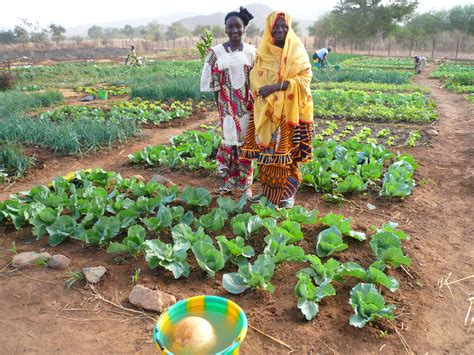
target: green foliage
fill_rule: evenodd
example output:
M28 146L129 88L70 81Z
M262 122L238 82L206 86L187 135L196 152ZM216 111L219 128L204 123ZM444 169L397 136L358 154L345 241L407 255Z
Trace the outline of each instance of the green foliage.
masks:
M263 255L259 255L254 264L248 264L239 267L238 272L224 274L222 283L225 290L234 294L239 294L250 288L255 288L271 292L274 292L275 288L270 282L275 270L275 264L270 256L265 254Z
M3 172L4 175L16 178L22 177L25 173L33 164L33 160L29 156L24 153L20 146L16 144L2 144L0 141L0 172ZM2 179L0 176L0 183Z
M192 250L200 267L205 271L206 271L209 277L214 277L216 272L224 268L225 260L223 254L212 245L212 243L207 243L202 241L198 241L193 245Z
M198 207L208 207L211 202L211 198L210 194L208 190L200 187L196 188L189 186L187 186L181 194L181 200L187 204L191 206Z
M336 294L334 287L332 286L330 282L325 282L319 286L315 286L310 278L307 274L303 273L297 274L298 281L295 287L295 294L297 298L298 303L298 307L308 321L314 319L319 311L318 303L325 297L332 296Z
M0 119L6 118L18 113L42 107L49 107L64 102L64 96L59 91L48 91L40 93L24 93L13 91L8 91L4 93L0 92Z
M219 236L215 238L217 240L222 253L226 261L230 259L233 264L239 266L246 265L248 262L248 258L253 257L255 253L253 248L249 245L245 245L245 240L241 237L237 237L233 239L228 239L224 236Z
M217 203L218 207L224 210L229 214L236 213L241 213L244 207L246 206L247 200L246 196L242 196L238 203L236 202L232 199L228 197L220 197L217 199Z
M403 251L401 248L401 242L400 235L394 231L389 228L387 228L378 231L371 236L370 245L373 252L379 261L381 261L386 264L391 264L394 268L398 267L402 265L411 266L411 260L408 256L404 255Z
M252 211L257 214L261 219L269 217L277 219L279 218L279 214L277 210L275 205L274 205L265 198L261 198L263 199L260 199L258 204L252 204L251 207Z
M213 38L212 32L206 29L204 33L205 34L200 35L200 40L197 42L196 47L198 50L200 55L201 61L205 61L204 60L209 50L212 46Z
M146 256L145 258L149 266L152 270L159 266L160 266L167 270L172 272L175 279L182 277L180 276L188 277L190 272L188 264L186 260L187 256L187 248L183 248L183 246L178 244L173 245L171 244L167 244L157 239L155 240L149 240L145 241L145 248Z
M433 122L438 116L435 108L436 106L434 101L417 92L411 93L383 93L379 92L369 93L362 91L333 89L335 90L313 90L314 112L315 116L323 118L345 118L355 120L382 121L400 122L401 121L420 123Z
M215 163L214 159L221 140L218 135L211 131L206 132L192 131L187 131L171 138L171 145L148 146L143 150L129 155L129 159L134 163L139 164L144 164L150 166L162 166L173 169L184 167L190 170L203 169L211 170L215 168Z
M182 248L187 250L193 246L197 242L201 241L212 244L212 239L207 235L205 233L202 227L199 228L195 231L188 225L181 223L172 228L172 238L175 245L180 245Z
M385 301L382 295L378 291L374 285L365 283L359 283L351 290L349 302L353 309L355 314L350 317L350 324L359 328L365 327L366 323L378 319L387 319L394 320L393 310L396 308L392 305L385 305Z
M411 92L415 92L426 93L430 91L427 88L421 87L415 84L396 84L376 83L354 82L350 81L344 82L337 82L325 81L323 82L316 82L311 85L312 88L318 90L328 90L339 89L348 91L353 90L371 92L386 92L390 93Z
M210 213L203 215L198 219L196 221L197 226L202 226L205 230L209 230L215 232L220 231L223 227L228 218L228 213L224 209L220 208L214 208Z
M415 181L413 178L413 176L416 166L413 166L414 162L413 157L409 156L411 157L410 161L402 159L396 161L389 167L387 171L384 175L382 189L380 192L380 196L397 197L404 197L410 195L412 191L415 186ZM412 165L411 160L413 163Z
M59 217L50 225L46 227L46 229L49 235L49 245L54 247L58 245L62 242L68 237L77 238L77 239L81 238L84 234L84 229L80 225L78 226L75 220L70 216L64 215Z
M246 239L250 237L254 233L259 230L263 227L262 223L262 219L258 216L252 215L249 213L242 213L244 214L239 214L232 218L230 223L232 228L233 233L238 236L243 237Z
M374 83L397 84L408 84L411 78L414 74L408 71L402 71L362 68L343 68L339 71L327 70L313 70L313 81L320 82L330 81L339 82L353 82Z
M311 186L317 191L326 192L334 192L345 194L366 190L369 186L372 187L377 186L383 173L385 163L389 161L394 155L383 146L370 143L362 144L352 139L341 143L333 141L313 141L313 160L303 165L301 169L304 184ZM396 166L392 169L396 170L398 166Z
M410 147L414 147L416 146L416 142L421 138L421 134L419 130L412 130L409 135L405 142L405 146Z
M318 211L316 210L308 211L302 206L295 206L289 209L283 209L279 210L280 214L287 220L296 222L302 224L313 224L317 223L317 219Z
M142 219L143 222L149 230L157 232L171 227L173 220L172 212L169 208L163 205L160 205L157 215L154 217L146 218Z
M112 147L116 142L123 143L138 133L139 129L136 123L130 121L112 122L108 121L104 122L100 122L93 119L85 118L59 124L47 119L36 119L24 117L20 118L15 117L11 117L7 119L0 119L0 140L13 141L27 145L46 147L60 153L72 155L77 154L84 154L105 147Z
M343 243L342 235L338 228L334 226L324 230L318 234L317 239L317 243L316 250L319 257L329 256L336 252L339 252L348 248L347 244Z
M134 257L136 257L142 253L144 249L145 243L146 233L144 228L139 225L133 225L128 229L128 233L127 237L123 239L121 243L110 243L107 249L107 253L127 253Z
M275 264L278 264L286 261L291 262L302 262L306 260L306 257L303 249L299 246L291 245L291 242L288 237L283 234L273 233L265 238L266 246L264 250L264 254L271 257Z

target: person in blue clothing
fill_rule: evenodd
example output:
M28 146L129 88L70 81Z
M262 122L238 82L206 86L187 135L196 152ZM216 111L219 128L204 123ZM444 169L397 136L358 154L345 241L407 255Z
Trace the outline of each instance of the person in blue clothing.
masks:
M325 67L327 63L327 54L333 50L331 46L326 47L328 48L322 48L318 50L315 50L315 53L313 54L313 58L318 65L319 62L319 66L321 69Z

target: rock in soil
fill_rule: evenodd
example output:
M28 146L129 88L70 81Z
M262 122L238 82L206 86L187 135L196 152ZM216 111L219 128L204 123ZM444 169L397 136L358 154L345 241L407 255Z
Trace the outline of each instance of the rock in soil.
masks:
M57 255L54 255L49 259L47 264L49 268L55 269L62 270L66 269L69 265L70 264L70 260L69 258L65 256L60 254L55 254Z
M148 288L141 285L136 285L132 290L129 296L129 301L137 307L156 312L161 312L168 307L173 304L177 301L173 295L163 292L159 290L153 290Z
M425 132L428 133L430 135L434 136L438 136L439 134L439 132L437 130L433 129L429 129Z
M96 267L93 267L83 268L82 271L88 283L98 283L107 270L104 266L100 266Z
M50 253L45 252L41 253L33 252L24 252L18 254L13 257L11 265L16 268L21 268L35 265L39 265L43 262L44 262L48 261L51 257Z
M152 180L167 187L170 187L175 185L171 180L161 175L154 175L152 178Z

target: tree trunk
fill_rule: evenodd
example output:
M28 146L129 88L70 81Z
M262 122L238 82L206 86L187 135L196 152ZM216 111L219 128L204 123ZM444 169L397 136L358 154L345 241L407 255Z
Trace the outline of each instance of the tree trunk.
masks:
M434 59L435 48L436 44L436 39L434 35L432 38L432 49L431 58Z
M334 53L336 53L337 47L337 36L335 36L334 39L333 49Z
M458 58L458 54L461 40L462 37L461 37L459 38L458 38L456 47L455 58L456 59Z
M351 54L353 54L354 44L354 40L351 40Z
M412 36L410 40L410 44L409 57L413 56L412 55L413 45L413 38Z
M391 37L389 37L388 48L388 55L390 58L391 43Z
M371 53L371 39L369 39L368 44L368 54L370 57Z

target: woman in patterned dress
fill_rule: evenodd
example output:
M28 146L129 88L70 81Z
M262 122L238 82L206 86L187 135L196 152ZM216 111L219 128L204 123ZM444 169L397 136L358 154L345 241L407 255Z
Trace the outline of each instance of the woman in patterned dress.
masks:
M242 149L241 157L248 159L257 159L263 191L262 195L256 196L251 200L255 201L264 196L271 202L280 207L291 207L294 203L294 198L302 180L299 164L312 159L313 103L310 86L312 76L311 65L305 48L291 27L291 17L283 12L272 12L267 18L262 41L258 47L256 62L250 74L251 89L256 97L254 105L254 114L249 122L246 141Z
M240 158L241 147L245 140L248 123L253 109L253 101L249 81L249 74L255 60L255 47L242 42L242 36L248 23L253 17L247 10L241 7L239 12L231 12L225 16L225 28L229 41L211 48L205 60L201 78L201 91L213 91L221 121L222 133L222 143L217 152L217 171L224 181L223 185L216 191L220 194L230 193L234 190L241 190L247 197L251 196L250 186L253 178L252 160Z

